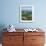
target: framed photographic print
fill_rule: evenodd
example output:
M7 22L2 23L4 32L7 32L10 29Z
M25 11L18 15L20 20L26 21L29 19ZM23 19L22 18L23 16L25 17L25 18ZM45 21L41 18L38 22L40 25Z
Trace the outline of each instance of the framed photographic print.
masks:
M34 20L34 7L31 5L20 5L20 22L33 22Z

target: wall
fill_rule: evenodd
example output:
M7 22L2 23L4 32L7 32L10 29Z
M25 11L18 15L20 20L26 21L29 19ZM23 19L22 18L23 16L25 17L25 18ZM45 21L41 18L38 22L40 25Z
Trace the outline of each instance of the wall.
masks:
M36 1L32 0L0 0L1 4L1 8L0 21L0 26L2 24L6 26L10 24L12 24L17 28L25 28L34 27L38 27L39 25L43 27L46 27L46 21L45 23L46 17L46 4L45 6L46 2L45 0L40 1L42 0L34 0ZM34 10L35 22L29 23L21 23L19 20L19 6L23 4L26 5L33 5L34 6Z

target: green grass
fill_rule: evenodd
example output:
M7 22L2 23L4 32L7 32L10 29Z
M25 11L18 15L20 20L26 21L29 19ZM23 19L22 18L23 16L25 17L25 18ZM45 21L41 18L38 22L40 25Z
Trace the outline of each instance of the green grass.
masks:
M32 20L32 12L30 11L22 11L22 20Z

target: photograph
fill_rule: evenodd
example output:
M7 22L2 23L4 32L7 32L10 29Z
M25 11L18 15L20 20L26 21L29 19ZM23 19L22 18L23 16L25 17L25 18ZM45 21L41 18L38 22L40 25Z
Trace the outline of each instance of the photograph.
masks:
M33 13L32 9L33 11L32 5L21 5L20 8L20 21L23 22L32 22L33 18Z

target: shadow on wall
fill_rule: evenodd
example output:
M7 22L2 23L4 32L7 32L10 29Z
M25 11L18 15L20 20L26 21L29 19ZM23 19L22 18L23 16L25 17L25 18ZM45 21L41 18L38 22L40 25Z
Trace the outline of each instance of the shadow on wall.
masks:
M3 24L0 24L0 43L2 43L2 36L4 35L1 33L6 31L2 30L7 27Z

